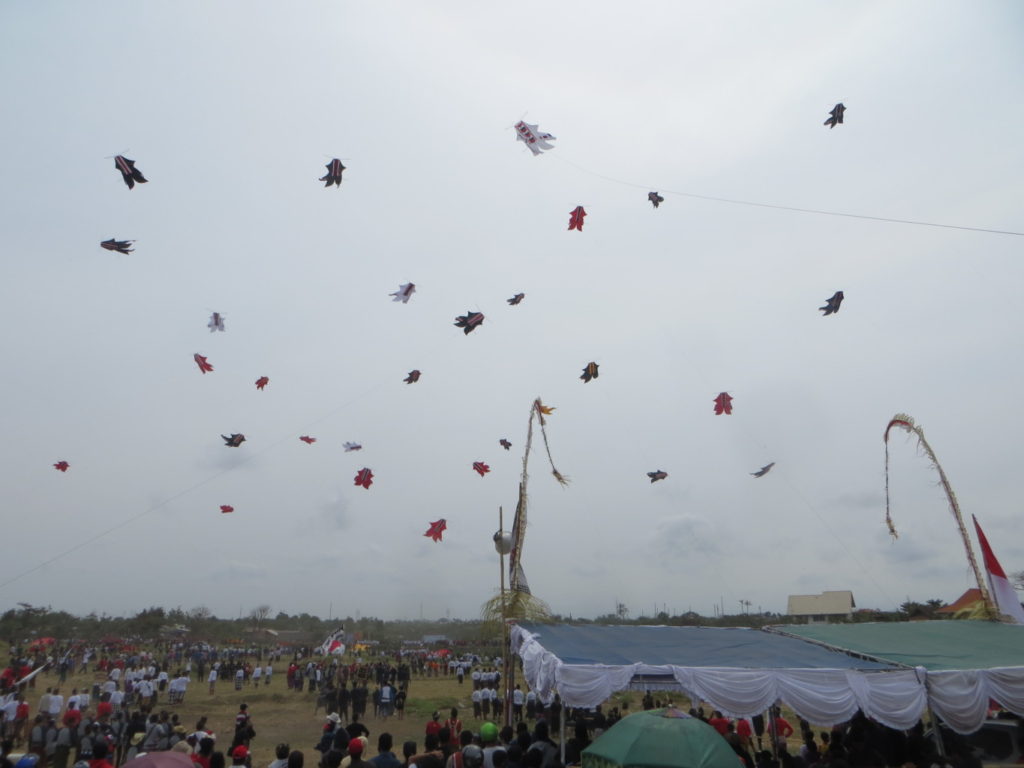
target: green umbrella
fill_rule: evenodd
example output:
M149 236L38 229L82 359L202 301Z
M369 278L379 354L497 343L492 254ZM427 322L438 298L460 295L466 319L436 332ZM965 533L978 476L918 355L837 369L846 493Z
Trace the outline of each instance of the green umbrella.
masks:
M600 736L582 752L582 768L739 768L741 764L738 757L725 740L712 726L675 708L667 708L634 713L621 720Z

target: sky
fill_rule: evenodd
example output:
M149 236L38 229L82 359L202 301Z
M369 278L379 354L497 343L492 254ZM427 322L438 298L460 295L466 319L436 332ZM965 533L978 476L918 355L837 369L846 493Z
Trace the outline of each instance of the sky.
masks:
M883 429L901 411L922 425L967 514L977 515L1006 571L1024 570L1019 474L1024 372L1017 301L1024 281L1023 236L732 204L693 196L1022 233L1023 6L1012 2L637 2L489 2L28 2L0 3L0 78L5 98L0 183L3 408L0 423L5 555L0 561L0 610L25 602L81 613L131 614L150 606L207 607L226 618L268 603L276 613L473 619L497 588L500 568L490 537L514 510L532 400L556 407L547 424L552 458L572 484L562 489L537 450L529 457L529 519L522 561L533 591L561 615L678 612L785 611L787 595L851 589L858 607L892 610L907 599L952 601L974 583L955 524L927 460L902 432L891 440L892 541L885 526ZM533 157L512 128L522 118L557 137L551 150ZM132 158L149 181L129 192L113 164L117 153ZM339 188L318 181L334 156L347 166ZM485 323L467 336L452 323L468 311L485 313ZM846 295L840 312L825 318L818 308L838 289ZM109 237L136 241L128 256L100 249ZM723 390L734 398L732 415L715 416L712 401ZM848 108L843 126L822 125L837 101ZM567 230L570 210L586 207L584 231ZM407 281L418 289L407 305L388 297ZM423 534L440 517L449 528L438 544ZM363 466L375 473L369 490L352 482ZM227 318L224 334L206 328L213 311ZM241 448L226 448L220 434L245 433ZM594 360L601 375L587 384L578 376ZM201 375L193 354L206 355L215 371Z

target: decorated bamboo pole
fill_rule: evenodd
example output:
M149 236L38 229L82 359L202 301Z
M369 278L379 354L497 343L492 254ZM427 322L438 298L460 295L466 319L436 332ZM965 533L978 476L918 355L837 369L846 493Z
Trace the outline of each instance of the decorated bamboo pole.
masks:
M889 477L889 435L892 428L897 427L915 435L921 448L925 453L938 473L941 485L945 493L964 545L968 561L973 571L988 615L993 618L999 615L994 605L976 558L964 523L957 499L950 483L934 452L924 436L923 431L909 415L900 413L894 416L887 425L884 435L885 449L885 467L886 523L890 533L894 539L898 537L890 512Z

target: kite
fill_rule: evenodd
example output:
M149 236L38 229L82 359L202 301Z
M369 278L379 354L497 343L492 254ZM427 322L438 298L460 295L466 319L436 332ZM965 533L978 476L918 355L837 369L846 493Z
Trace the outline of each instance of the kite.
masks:
M731 415L732 411L732 406L731 404L733 399L727 392L721 392L714 400L714 412L717 416L722 414Z
M221 434L221 436L225 441L225 445L228 447L240 447L241 443L246 441L244 434L238 433L233 433L229 436Z
M595 362L590 362L584 367L582 376L578 377L586 383L590 382L591 380L599 377L598 369L599 365Z
M194 354L194 359L197 365L203 374L207 372L212 372L214 369L212 365L208 363L207 358L197 353Z
M479 312L473 312L469 311L464 316L457 316L454 326L465 329L463 333L467 335L484 322L484 315Z
M262 391L266 386L269 382L269 378L266 376L261 376L255 381L255 385L258 390Z
M472 467L481 477L490 472L490 467L485 462L477 461L472 463Z
M66 472L70 465L67 461L62 460L53 464L53 467L59 471Z
M507 451L511 449L511 442L504 438L499 440L499 444Z
M415 284L411 283L401 284L397 292L389 294L389 295L394 297L392 301L397 302L407 303L416 289Z
M427 532L423 535L431 538L435 542L442 541L443 533L446 529L446 520L443 518L437 521L431 522Z
M410 384L418 382L422 373L417 369L413 369L415 370L410 371L408 375L404 380L405 383Z
M346 442L342 445L346 453L347 452L358 451L362 449L362 445L357 443L351 442Z
M582 232L584 223L583 219L587 215L583 207L584 206L577 206L570 214L570 220L568 230L577 230Z
M369 489L369 488L373 481L373 472L368 468L364 468L357 472L354 482L355 486L361 486L365 489Z
M299 437L299 439L307 444L311 444L316 442L317 438L306 435L304 435Z
M318 180L326 182L325 187L330 187L333 183L339 187L342 181L342 172L346 169L338 158L334 158L326 166L328 173Z
M225 325L225 320L224 316L217 312L213 312L207 325L211 333L218 331L223 332L226 330Z
M664 200L664 199L657 191L653 191L648 193L648 199L651 203L656 210Z
M538 125L525 123L524 121L520 121L515 124L516 136L517 140L523 141L531 152L536 156L540 154L544 150L548 150L554 147L548 142L557 139L552 135L538 130Z
M234 507L230 505L220 505L220 512L223 514L230 513L234 512Z
M843 291L838 291L834 293L832 297L826 300L826 305L819 308L825 314L822 316L827 316L838 312L844 299L844 295Z
M115 156L115 167L121 172L124 181L130 190L134 188L136 182L141 183L147 183L147 180L139 170L135 168L135 161L128 159L121 155Z
M762 477L768 473L774 466L776 462L772 462L762 467L757 472L750 473L753 477L758 478Z
M655 471L646 473L652 483L666 479L668 475L668 473L659 469Z
M536 408L541 415L551 415L555 409L555 407L543 405L538 399L535 403Z
M525 293L517 293L511 298L506 301L511 306L515 306L521 303L521 302L525 297Z
M837 103L830 111L830 117L822 125L827 125L832 129L838 124L843 124L844 120L845 106L841 103Z
M135 242L132 240L128 240L122 241L111 238L100 243L101 247L110 251L115 251L124 254L130 254L134 249L130 246Z

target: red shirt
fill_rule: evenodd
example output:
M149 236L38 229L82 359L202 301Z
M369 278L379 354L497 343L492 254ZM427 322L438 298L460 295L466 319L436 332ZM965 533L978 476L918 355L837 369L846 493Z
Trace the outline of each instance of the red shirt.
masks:
M720 718L712 718L708 721L711 726L723 736L728 732L729 719L722 717Z
M784 718L780 717L776 718L775 723L776 734L778 738L784 739L795 733L792 727Z
M736 732L738 736L749 739L752 734L752 729L749 721L741 718L736 721Z
M453 746L458 746L460 743L460 735L463 728L461 720L457 718L453 721L450 717L445 722L445 727L449 728L451 738L449 743Z
M427 723L425 730L426 735L436 735L441 731L442 725L437 721L433 720Z
M113 705L108 701L102 701L97 704L97 717L101 718L103 717L112 715L113 711Z

